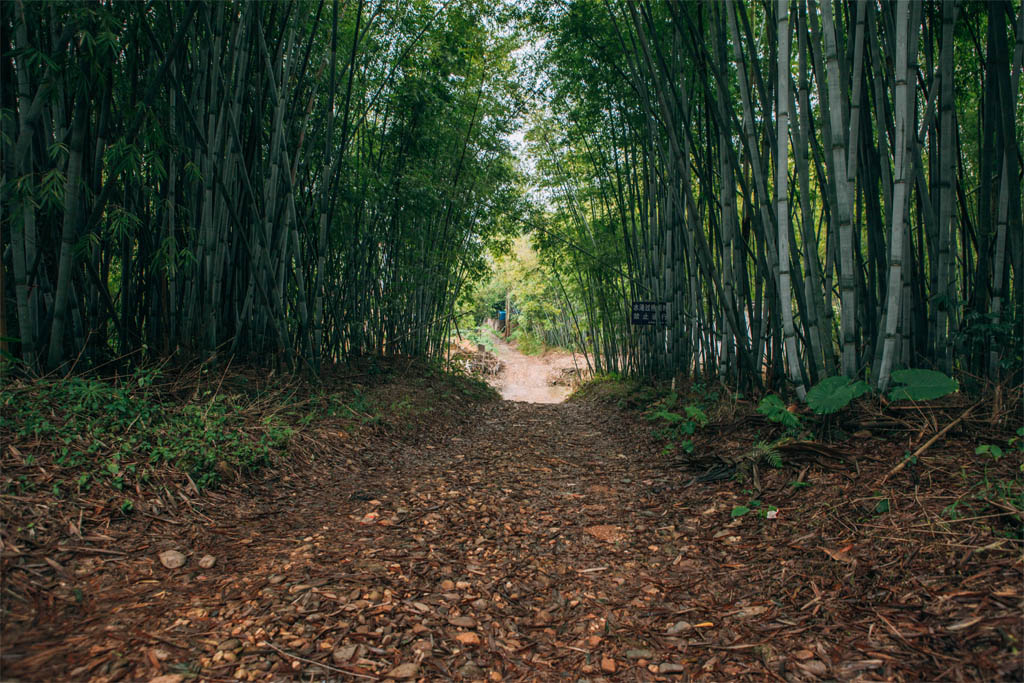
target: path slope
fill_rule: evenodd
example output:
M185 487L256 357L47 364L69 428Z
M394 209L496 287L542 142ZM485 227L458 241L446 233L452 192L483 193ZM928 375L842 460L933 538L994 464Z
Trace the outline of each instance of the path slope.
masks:
M252 486L242 494L214 494L192 523L153 519L106 546L62 568L61 586L82 588L80 599L14 606L4 632L4 679L146 680L159 674L199 672L204 678L250 680L336 676L379 680L388 674L434 680L666 679L677 674L711 680L813 680L824 678L976 679L1012 675L1014 664L999 633L1019 636L1019 586L986 592L985 623L972 622L987 579L968 587L905 571L907 544L851 545L844 520L729 518L737 494L730 485L684 487L688 475L670 467L649 447L642 427L607 409L574 402L550 405L493 401L462 425L441 424L420 440L382 437L323 455L312 464ZM190 555L184 568L167 570L156 559L157 551L178 547ZM212 569L199 569L195 563L206 552L218 557Z

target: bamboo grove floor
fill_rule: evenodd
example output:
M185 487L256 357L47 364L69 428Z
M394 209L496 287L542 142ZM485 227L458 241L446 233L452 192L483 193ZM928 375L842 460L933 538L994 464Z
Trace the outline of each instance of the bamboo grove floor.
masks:
M293 439L293 457L256 480L201 495L186 486L154 495L127 520L85 501L79 515L59 520L60 532L35 544L7 541L3 550L3 679L8 680L488 680L1021 680L1022 566L1021 543L997 534L999 518L949 520L941 514L959 495L967 442L952 433L914 473L903 472L877 487L903 449L899 439L862 436L841 445L864 459L848 471L803 470L804 487L790 486L799 473L783 469L768 476L761 499L778 507L777 518L730 513L750 500L749 483L691 483L695 474L651 440L649 425L607 404L576 401L552 405L492 401L465 405L398 430L319 424ZM697 453L750 446L750 421L739 420L697 437ZM31 514L65 515L40 496L23 499L2 497L5 525ZM157 554L172 548L186 555L184 567L166 569ZM216 563L205 570L197 562L208 553Z

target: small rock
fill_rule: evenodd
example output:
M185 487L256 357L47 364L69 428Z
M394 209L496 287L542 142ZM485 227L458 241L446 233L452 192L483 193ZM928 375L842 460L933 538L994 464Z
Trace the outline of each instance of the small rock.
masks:
M686 673L686 666L679 664L666 662L659 665L659 673L661 674Z
M167 550L160 553L158 557L163 566L168 569L174 569L182 567L185 563L186 559L184 555L180 552L175 550Z
M405 680L415 678L418 674L419 667L418 663L408 662L399 665L387 673L387 677L399 680Z
M687 632L692 630L692 626L689 622L683 621L678 621L668 629L666 633L669 635L676 635Z
M184 675L180 674L167 674L159 676L150 679L149 683L182 683L184 680Z
M448 623L453 626L467 628L474 628L477 623L471 616L460 616L456 617L448 618Z
M826 665L822 661L815 659L810 659L799 664L804 670L819 676L824 676L828 670Z
M232 651L239 650L243 647L240 639L236 638L232 638L221 642L218 646L218 651Z
M459 668L458 672L462 678L475 680L483 677L484 673L482 669L472 661L468 661L463 666Z
M885 664L884 660L878 659L865 659L863 660L845 662L839 665L839 671L844 678L848 678L852 677L856 674L863 671L881 668Z
M355 655L355 651L356 645L344 645L341 647L336 647L334 651L331 654L331 659L336 664L344 664Z
M465 646L479 646L481 642L480 636L475 632L469 631L467 632L462 632L456 635L456 640L461 644Z
M601 660L601 669L603 672L611 674L616 672L617 668L615 660L613 658L605 656Z
M199 566L204 569L209 569L213 567L216 563L216 559L214 556L207 554L202 557L199 561Z
M748 618L761 615L770 610L769 606L763 605L754 605L740 610L736 615L739 618Z
M629 659L652 659L654 656L654 652L649 649L631 649L626 651L625 656Z

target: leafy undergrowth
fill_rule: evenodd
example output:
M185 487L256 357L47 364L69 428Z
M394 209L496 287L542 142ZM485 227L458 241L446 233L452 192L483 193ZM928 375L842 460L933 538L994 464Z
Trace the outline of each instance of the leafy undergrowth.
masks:
M838 414L816 415L810 408L769 396L755 402L718 387L695 384L677 392L665 387L648 387L612 376L584 386L572 399L616 405L648 423L651 437L660 444L663 469L681 471L687 492L674 494L679 503L700 514L689 519L689 527L705 526L704 514L720 520L706 547L727 568L755 569L764 587L755 613L779 611L781 595L799 603L798 617L779 620L785 625L810 624L829 613L827 633L863 659L840 662L821 657L820 644L795 652L797 676L868 680L990 678L1021 679L1023 622L1019 619L1024 575L1024 434L1021 387L1008 391L1000 387L984 396L945 395L956 385L943 384L936 400L895 402L900 388L887 397L852 395L843 401L851 406ZM894 669L893 652L903 647L905 659L919 658L922 668ZM877 628L900 644L897 648L880 647ZM719 592L727 581L724 574L717 583L705 582L706 591ZM703 497L708 507L702 511L694 496ZM766 651L777 653L781 638Z
M542 338L522 328L519 328L513 332L509 340L514 343L519 351L525 355L530 356L542 355L548 348L545 344Z
M621 409L643 409L649 406L657 399L667 394L666 390L642 383L635 379L620 376L616 373L603 373L596 376L581 386L569 397L568 401L579 402L591 402L612 405Z
M0 392L0 430L15 461L5 462L3 492L22 495L37 490L43 482L30 471L47 469L46 482L55 496L71 495L104 485L119 493L150 483L156 467L166 463L183 470L200 489L216 485L235 472L250 473L268 464L272 455L284 449L295 430L277 415L266 413L244 395L196 391L184 402L173 401L152 384L160 376L140 373L126 378L108 381L78 377L13 385ZM12 473L20 467L31 469L14 477ZM125 501L126 512L131 508L130 498Z
M164 372L156 368L143 369L125 377L103 378L74 377L11 382L0 393L0 493L9 504L3 505L2 541L7 547L44 542L54 523L52 509L74 510L88 507L98 514L132 515L138 501L160 496L176 498L180 489L195 494L248 478L269 467L287 462L311 435L329 425L332 434L409 432L441 411L454 410L463 403L496 398L492 389L478 380L443 372L430 363L394 359L364 359L352 365L326 370L318 385L296 377L269 377L262 370L200 367Z
M955 494L938 513L938 518L951 521L980 518L987 533L1019 543L1024 541L1024 427L1021 415L1023 386L1007 392L1002 387L984 398L945 394L957 384L947 378L936 400L895 402L884 397L861 397L865 390L845 398L841 414L815 414L809 407L784 403L778 396L769 394L759 401L749 400L720 384L693 382L677 391L667 385L648 385L614 375L602 376L582 386L569 400L611 404L651 423L650 435L677 467L694 473L696 483L726 479L745 486L757 508L760 494L771 484L761 478L778 479L783 487L803 489L813 485L803 479L807 469L853 469L859 472L865 461L887 463L891 470L882 477L881 484L897 474L902 482L909 476L915 496L919 495L922 477L939 469L956 475L947 484ZM863 494L883 502L877 505L881 512L889 512L889 499L876 491ZM930 444L931 437L949 425L953 429ZM899 395L900 388L891 391L890 399Z

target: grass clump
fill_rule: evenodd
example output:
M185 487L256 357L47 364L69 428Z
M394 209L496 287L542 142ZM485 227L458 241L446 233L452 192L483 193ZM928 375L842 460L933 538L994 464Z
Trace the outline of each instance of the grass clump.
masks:
M132 376L112 381L75 377L13 385L0 390L0 432L7 442L33 446L23 460L32 461L48 450L53 464L54 494L66 486L81 491L102 483L120 491L147 483L156 465L168 463L187 473L199 489L218 485L222 480L259 469L269 463L273 453L284 450L295 430L274 415L263 417L243 398L207 391L185 402L170 400L154 387L158 374L153 371L138 371ZM30 482L17 479L3 482L7 493L31 488Z
M515 342L517 349L525 355L530 356L540 355L544 353L547 348L542 338L535 334L523 328L519 328L510 335L510 340Z
M615 372L598 374L583 384L570 396L569 401L592 401L612 404L623 409L644 409L663 395L657 388L630 377L624 377Z

